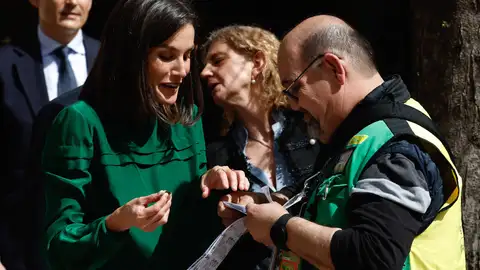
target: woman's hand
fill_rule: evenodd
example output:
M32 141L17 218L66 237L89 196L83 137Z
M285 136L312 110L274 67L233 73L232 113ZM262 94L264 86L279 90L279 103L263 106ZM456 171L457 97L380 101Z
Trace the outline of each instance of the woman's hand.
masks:
M243 171L239 170L233 170L226 166L215 166L204 174L201 179L201 189L203 198L207 198L209 195L211 190L214 189L222 190L226 189L230 189L235 192L236 191L249 191L250 184Z
M128 230L132 227L136 227L146 232L153 232L157 227L167 223L171 204L171 193L164 191L163 191L146 196L133 199L124 205L118 208L110 215L106 219L106 225L109 230L120 232Z

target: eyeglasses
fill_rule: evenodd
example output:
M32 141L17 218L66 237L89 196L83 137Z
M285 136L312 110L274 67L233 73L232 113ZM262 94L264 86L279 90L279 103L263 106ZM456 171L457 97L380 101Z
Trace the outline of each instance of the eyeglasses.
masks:
M296 82L302 78L302 77L315 62L319 59L325 55L322 53L321 53L312 60L309 64L299 75L287 88L282 91L283 94L296 101L298 101L298 97L295 95L290 91L292 87Z

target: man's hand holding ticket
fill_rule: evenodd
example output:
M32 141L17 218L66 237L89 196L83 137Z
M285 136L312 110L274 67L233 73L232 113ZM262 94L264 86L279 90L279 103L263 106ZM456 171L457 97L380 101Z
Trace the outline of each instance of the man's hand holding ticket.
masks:
M244 205L233 203L227 201L223 201L223 202L228 208L233 209L245 215L246 215L246 209L245 205Z
M229 194L222 197L219 202L217 211L219 216L222 220L222 222L225 226L229 226L231 224L236 220L244 216L246 212L245 206L250 203L258 203L259 198L257 198L258 194L251 192L238 191ZM236 206L232 206L231 204L238 205ZM237 206L242 206L240 208ZM237 208L232 208L232 207L236 207Z

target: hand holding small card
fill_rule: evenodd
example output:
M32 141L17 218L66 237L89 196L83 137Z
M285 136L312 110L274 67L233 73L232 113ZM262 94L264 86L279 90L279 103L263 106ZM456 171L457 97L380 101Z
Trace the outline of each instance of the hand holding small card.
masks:
M227 201L223 201L226 207L233 209L245 215L246 215L246 207L243 205L238 204L229 202Z

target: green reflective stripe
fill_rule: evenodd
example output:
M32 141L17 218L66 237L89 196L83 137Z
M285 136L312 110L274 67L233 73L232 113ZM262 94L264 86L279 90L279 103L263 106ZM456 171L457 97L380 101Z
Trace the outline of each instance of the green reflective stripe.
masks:
M350 192L355 186L362 171L372 156L387 142L395 136L384 121L378 121L371 124L363 129L350 139L336 164L329 166L330 170L324 173L325 177L315 189L315 192L310 196L304 216L308 220L324 226L341 228L345 228L347 224L346 215L346 206L350 196ZM305 270L315 268L305 261L302 261L301 267ZM347 155L347 151L354 151L352 152Z
M315 191L309 199L306 212L304 216L307 219L321 225L342 228L346 227L346 221L345 208L349 199L350 193L355 186L362 171L372 156L388 141L394 136L384 121L378 121L366 127L354 136L346 146L346 150L340 154L340 157L349 151L354 151L346 156L347 161L341 158L337 161L339 166L329 166L332 170L325 172L325 179L316 187ZM341 168L346 167L341 173L333 173L334 168Z
M410 255L408 255L404 263L404 265L402 269L403 270L411 270L410 259Z
M348 186L349 192L354 188L358 180L366 165L374 154L388 141L394 136L394 135L388 127L384 121L378 121L361 130L356 136L369 136L359 144L357 144L355 149L350 160L347 164L345 175L347 179Z

